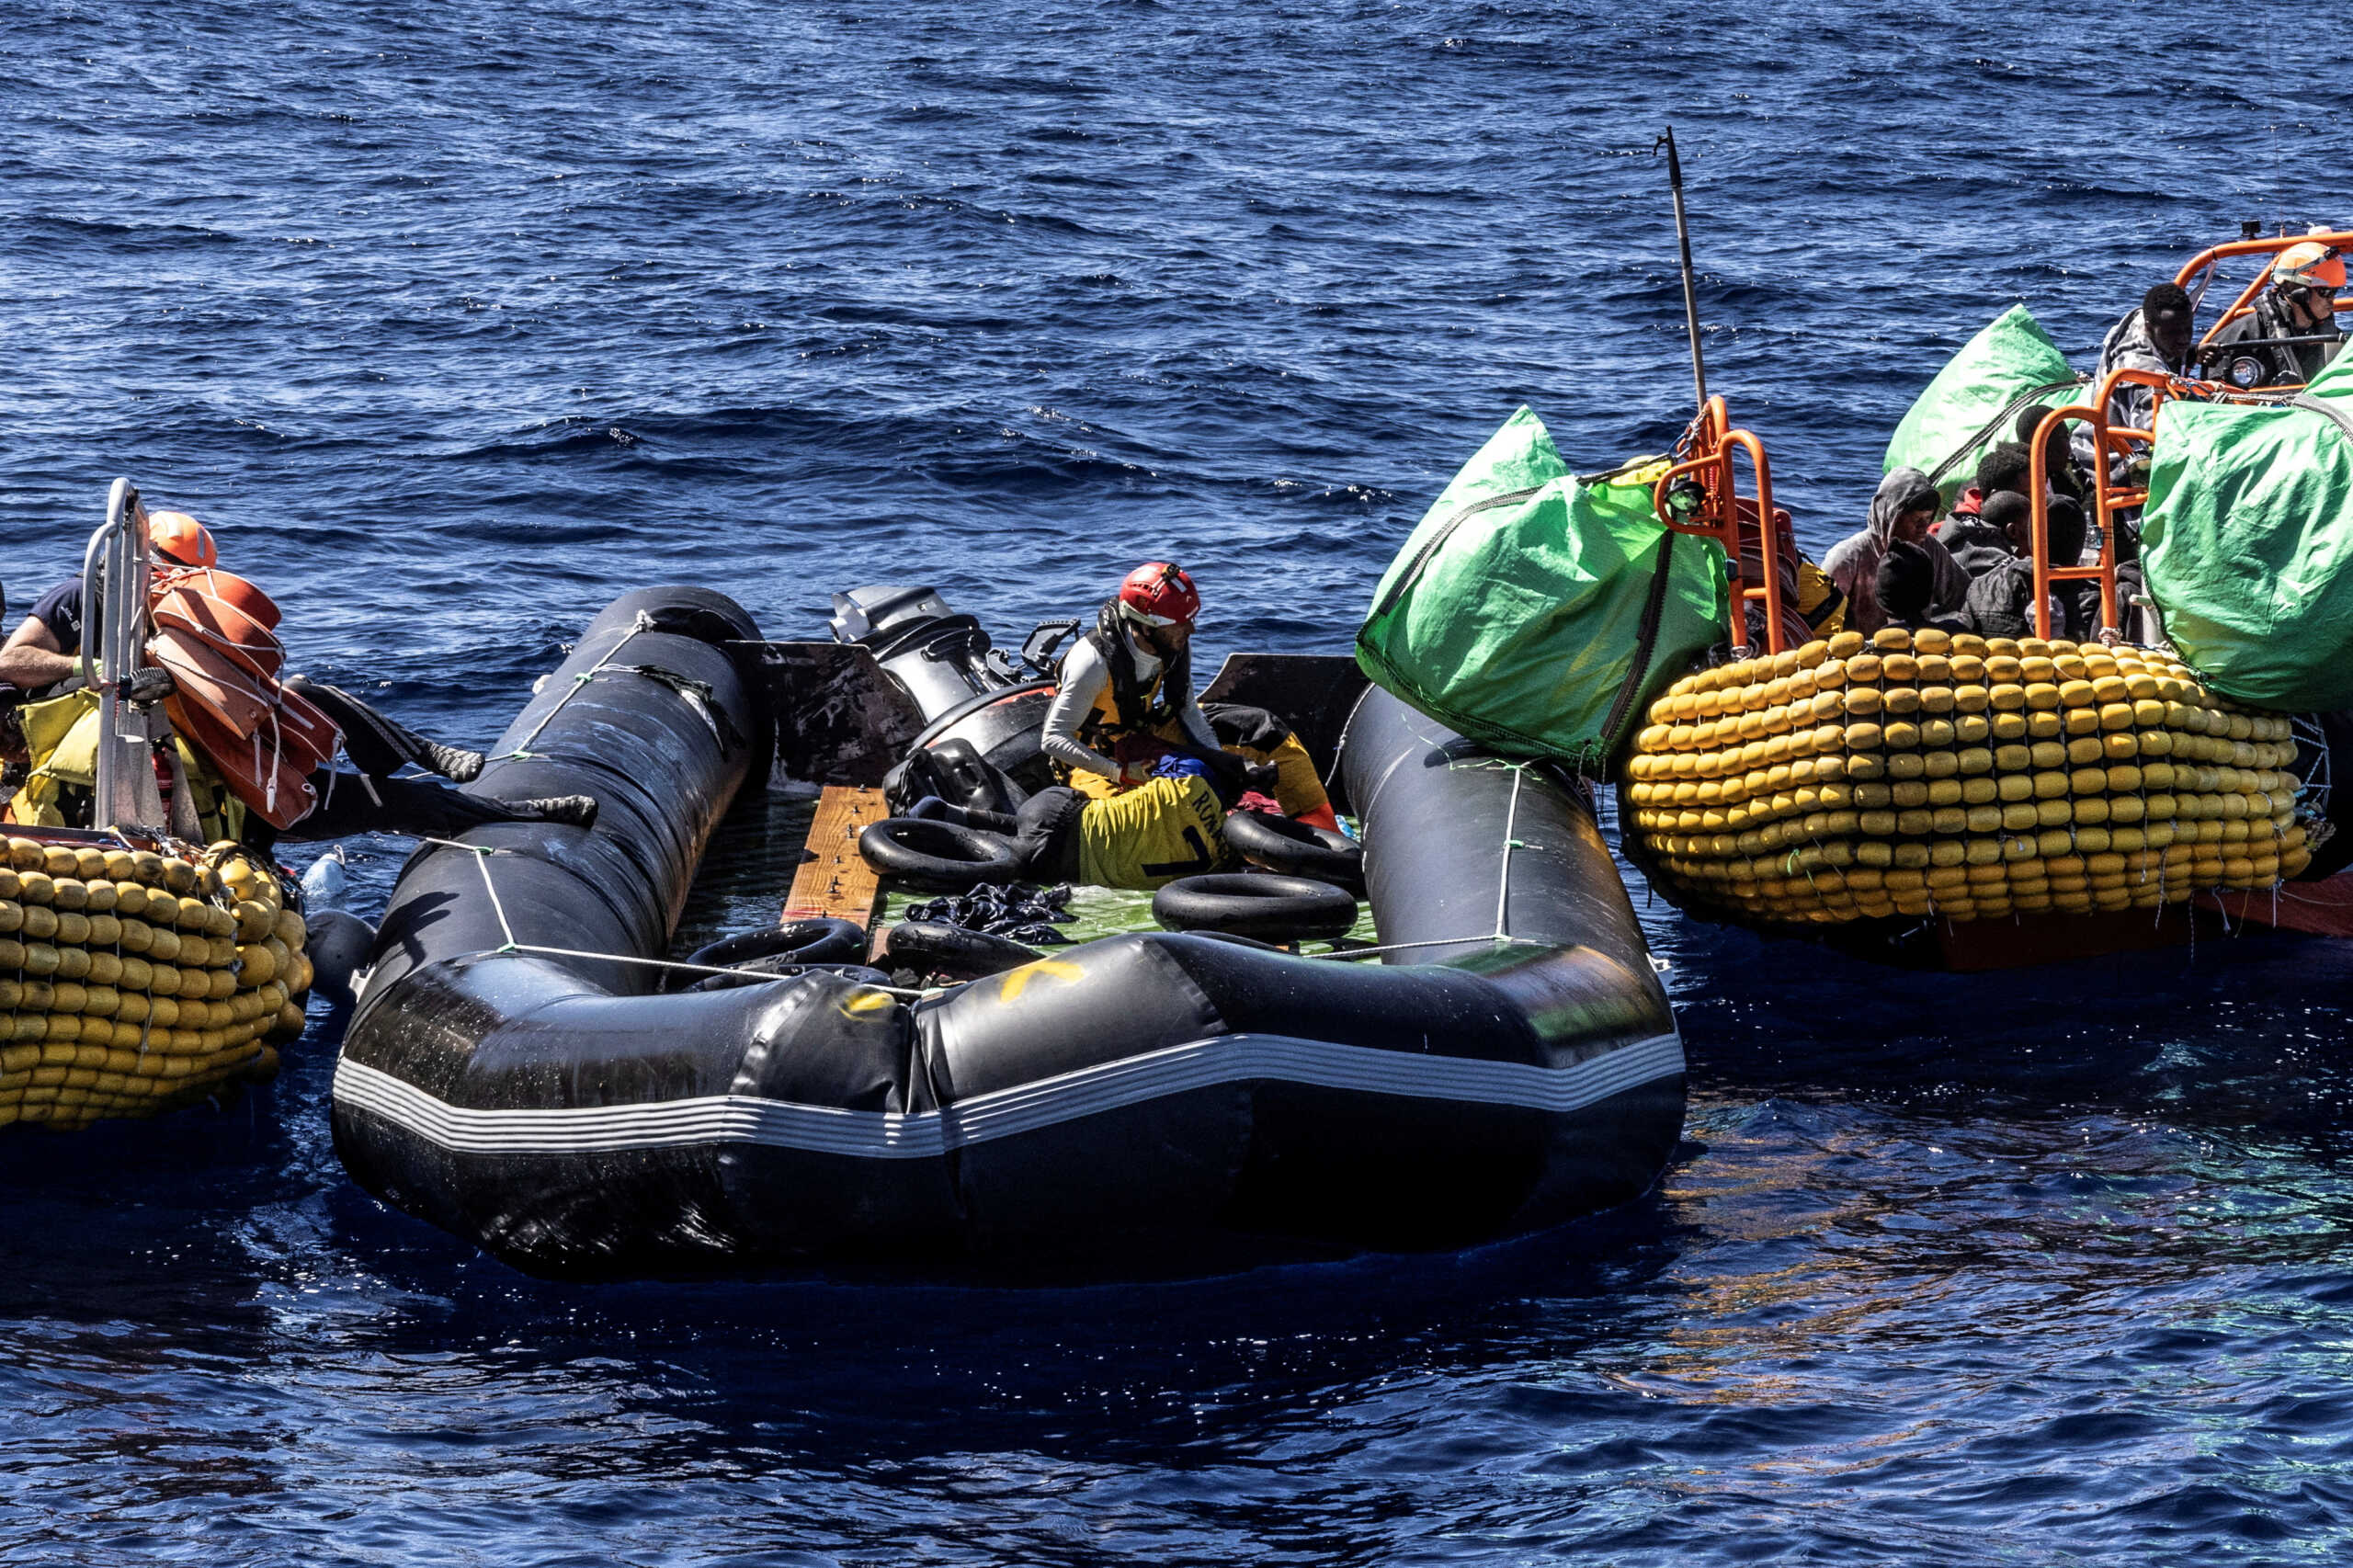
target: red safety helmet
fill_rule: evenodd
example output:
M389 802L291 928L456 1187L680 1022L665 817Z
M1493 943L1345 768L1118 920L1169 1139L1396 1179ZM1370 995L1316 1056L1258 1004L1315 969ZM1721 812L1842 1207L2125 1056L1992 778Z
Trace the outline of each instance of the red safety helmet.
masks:
M147 514L151 546L173 564L207 569L217 564L217 551L210 534L198 520L185 512L163 510Z
M1118 597L1123 614L1149 626L1191 625L1197 619L1201 606L1198 591L1188 574L1173 563L1154 561L1138 567L1124 579Z

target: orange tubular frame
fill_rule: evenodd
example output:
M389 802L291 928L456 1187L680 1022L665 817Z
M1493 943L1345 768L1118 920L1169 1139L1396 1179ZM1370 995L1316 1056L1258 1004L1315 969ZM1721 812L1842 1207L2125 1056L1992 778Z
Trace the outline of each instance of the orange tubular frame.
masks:
M1765 603L1768 651L1778 653L1786 648L1777 555L1779 551L1768 462L1761 441L1750 432L1731 426L1724 398L1711 395L1677 445L1677 460L1654 483L1654 506L1662 524L1670 531L1714 540L1726 552L1731 588L1727 612L1728 637L1735 651L1747 646L1746 607L1754 599ZM1665 503L1670 485L1683 478L1696 478L1706 494L1698 522L1677 523ZM1762 583L1750 584L1744 573L1743 511L1753 505ZM1737 495L1734 455L1746 452L1756 482L1754 502Z
M2353 255L2353 230L2303 234L2261 237L2217 245L2200 254L2181 269L2175 281L2198 299L2204 283L2193 288L2193 282L2224 260L2244 256L2275 256L2291 246L2310 242L2323 244ZM2272 262L2268 258L2251 281L2199 340L2199 348L2207 347L2222 328L2246 312L2270 278ZM2353 293L2349 293L2336 304L2338 313L2353 312Z
M2030 452L2029 489L2032 506L2035 620L2038 637L2051 637L2050 588L2054 582L2097 581L2100 587L2102 629L2120 630L2115 542L2119 512L2147 504L2146 486L2112 484L2109 478L2110 458L2127 459L2153 448L2156 415L2169 400L2187 397L2197 401L2268 403L2277 399L2242 393L2227 386L2133 369L2119 369L2103 381L2090 404L2051 409L2038 426ZM2090 425L2094 435L2093 517L2086 521L2097 528L2102 540L2098 564L2057 566L2051 563L2047 531L2049 501L2047 451L2053 431L2076 421ZM2119 388L2130 385L2150 388L2153 392L2149 430L2109 423L2108 411Z

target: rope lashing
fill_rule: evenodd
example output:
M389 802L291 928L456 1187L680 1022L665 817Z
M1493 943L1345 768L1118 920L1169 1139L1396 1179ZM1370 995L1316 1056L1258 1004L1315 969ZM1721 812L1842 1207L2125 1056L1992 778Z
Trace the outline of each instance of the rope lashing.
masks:
M632 954L572 949L520 942L515 935L487 863L494 856L516 854L510 849L439 838L423 838L425 844L472 852L503 938L500 946L468 957L516 953L613 962L703 975L743 975L756 971L650 958ZM938 995L940 992L860 983L861 988L915 998Z

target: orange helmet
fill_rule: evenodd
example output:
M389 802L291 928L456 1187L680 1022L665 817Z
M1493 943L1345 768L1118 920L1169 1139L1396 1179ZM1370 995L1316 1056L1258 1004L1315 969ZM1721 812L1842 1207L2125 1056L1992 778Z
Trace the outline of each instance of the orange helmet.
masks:
M152 547L167 561L175 564L208 569L217 563L217 550L210 532L193 517L184 512L166 510L148 513L149 536Z
M2274 282L2330 293L2346 288L2347 267L2341 253L2321 243L2309 241L2295 244L2281 252L2272 267Z

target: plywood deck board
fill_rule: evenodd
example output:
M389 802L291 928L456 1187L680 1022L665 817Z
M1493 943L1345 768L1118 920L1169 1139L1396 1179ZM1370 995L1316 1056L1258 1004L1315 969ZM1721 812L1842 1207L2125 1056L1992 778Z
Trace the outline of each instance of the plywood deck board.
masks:
M879 878L858 852L858 836L866 825L888 816L881 790L839 785L824 787L805 844L809 856L797 870L781 915L782 922L832 916L870 926L882 901Z

